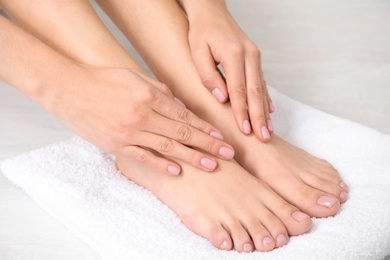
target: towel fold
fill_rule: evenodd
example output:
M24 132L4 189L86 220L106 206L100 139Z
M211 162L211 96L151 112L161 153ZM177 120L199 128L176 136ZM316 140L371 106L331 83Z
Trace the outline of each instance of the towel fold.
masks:
M125 178L116 170L111 156L83 140L77 137L6 160L2 165L4 175L27 193L43 208L72 231L101 255L105 259L279 259L382 259L390 253L390 136L384 134L352 122L329 115L297 102L271 89L274 103L277 109L273 116L273 121L277 134L315 155L328 160L333 164L350 187L349 199L336 216L323 219L314 219L314 227L309 233L292 238L286 246L267 253L256 252L247 254L233 251L228 252L216 249L205 239L188 230L174 213L150 192Z

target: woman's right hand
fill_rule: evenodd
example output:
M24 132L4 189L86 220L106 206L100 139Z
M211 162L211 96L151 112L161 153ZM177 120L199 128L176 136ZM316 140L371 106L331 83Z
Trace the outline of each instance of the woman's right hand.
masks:
M213 171L217 166L216 161L209 154L225 159L233 159L234 151L232 147L222 140L222 136L216 128L197 117L175 98L172 93L166 85L156 81L138 71L119 68L82 68L69 78L69 74L63 75L59 82L65 82L58 90L55 100L59 100L50 105L52 112L67 124L71 129L82 137L106 151L115 155L134 158L160 171L176 175L180 173L181 169L177 163L167 158L178 159L207 171Z

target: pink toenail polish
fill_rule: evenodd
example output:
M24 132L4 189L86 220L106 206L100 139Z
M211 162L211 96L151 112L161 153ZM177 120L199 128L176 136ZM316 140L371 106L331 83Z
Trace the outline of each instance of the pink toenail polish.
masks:
M292 212L292 217L299 222L303 221L302 220L310 218L311 217L306 214L302 212L298 211L297 211L293 213Z
M243 247L243 251L249 253L247 252L252 252L253 250L253 246L249 243L245 243Z
M265 237L262 241L262 244L265 246L273 242L273 239L269 237Z
M328 207L326 208L331 208L338 200L337 198L329 196L322 196L317 200L317 204L321 206Z
M287 241L287 239L285 235L283 234L279 234L276 239L278 243L282 243L286 241Z
M347 197L347 193L344 191L342 191L339 196L341 200L345 200Z
M175 97L173 98L176 103L184 107L186 107L186 105L179 99Z
M225 100L225 96L222 91L218 88L216 88L212 90L212 93L215 98L221 103L223 103Z
M268 129L270 132L273 132L274 130L273 126L272 121L268 119L267 121Z
M220 245L220 249L226 249L228 244L228 242L226 240Z
M202 166L210 170L214 170L215 169L217 164L216 161L213 160L209 158L205 157L200 160L202 161L200 161Z
M243 125L245 135L246 134L250 134L252 130L250 124L248 120L244 120Z
M266 126L262 126L262 135L264 139L270 139L270 135L268 130Z
M235 154L234 150L231 149L227 147L221 147L219 150L219 155L227 159L231 159L233 158Z
M214 131L213 130L210 134L210 136L214 137L220 140L224 140L224 138L221 133Z
M168 169L168 172L174 175L179 175L180 171L180 168L179 168L175 166L170 165L167 169Z
M344 183L343 181L339 183L339 186L344 189L345 188L347 187L346 183Z

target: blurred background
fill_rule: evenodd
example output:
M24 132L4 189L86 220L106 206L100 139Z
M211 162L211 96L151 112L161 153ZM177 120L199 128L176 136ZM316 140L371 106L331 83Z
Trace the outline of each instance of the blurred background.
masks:
M291 1L285 0L226 0L231 12L243 29L259 47L262 53L263 68L267 83L279 91L299 101L334 115L355 121L390 135L390 0L322 0L318 1L300 0ZM72 234L40 208L23 192L15 188L0 174L0 259L100 259L97 255ZM60 122L15 89L0 81L0 160L70 137L72 133ZM123 36L98 8L96 8L109 28L130 53L142 64L141 59Z

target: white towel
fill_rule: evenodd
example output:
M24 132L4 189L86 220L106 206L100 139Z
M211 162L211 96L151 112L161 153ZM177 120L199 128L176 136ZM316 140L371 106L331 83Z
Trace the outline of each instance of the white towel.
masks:
M6 177L29 194L36 202L93 248L105 259L277 259L382 259L390 253L390 137L376 131L352 122L329 115L297 102L273 90L271 92L277 109L273 118L277 133L289 141L333 163L350 187L349 199L336 216L324 219L314 219L314 227L309 233L292 238L286 246L267 253L255 252L247 254L234 251L227 252L216 249L205 239L193 233L184 226L176 215L150 192L128 180L116 171L111 157L97 148L77 137L6 160L2 165L2 170Z

